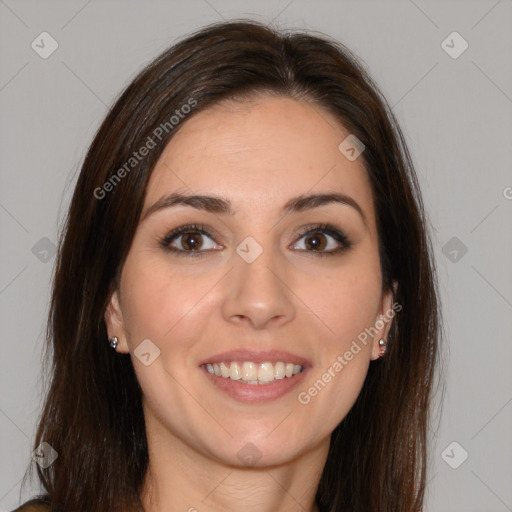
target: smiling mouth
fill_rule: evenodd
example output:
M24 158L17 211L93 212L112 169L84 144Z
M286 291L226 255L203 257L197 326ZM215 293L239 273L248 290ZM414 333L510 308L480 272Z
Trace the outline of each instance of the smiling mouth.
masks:
M236 381L244 384L263 385L271 383L280 380L292 378L302 372L305 367L301 365L292 363L287 363L279 361L274 364L270 362L256 363L250 361L238 362L233 361L231 362L209 363L203 365L209 373L220 378Z

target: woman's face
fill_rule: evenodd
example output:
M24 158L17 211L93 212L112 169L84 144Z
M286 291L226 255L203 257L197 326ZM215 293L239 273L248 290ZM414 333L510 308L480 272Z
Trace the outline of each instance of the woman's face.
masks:
M226 464L264 466L284 463L313 449L327 446L330 434L351 409L363 385L370 361L379 355L378 339L386 336L391 323L378 321L393 306L391 293L382 293L375 215L370 186L362 158L348 159L337 146L349 135L329 112L306 103L282 97L260 96L250 101L223 103L186 119L159 159L149 182L143 213L120 278L120 287L113 295L105 316L109 335L119 337L118 352L130 352L143 395L148 434L162 431L171 443L184 443L196 452ZM348 203L307 199L313 195L346 195ZM168 236L173 230L193 224L185 233ZM180 196L216 197L181 201Z

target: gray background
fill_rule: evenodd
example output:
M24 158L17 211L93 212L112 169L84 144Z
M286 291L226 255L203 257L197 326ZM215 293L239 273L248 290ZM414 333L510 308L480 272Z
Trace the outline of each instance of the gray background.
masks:
M447 386L439 429L432 436L432 459L425 512L512 511L512 274L510 265L512 253L512 0L446 1L190 0L186 3L169 1L30 1L0 0L0 157L1 163L0 214L1 236L0 299L2 334L1 348L0 453L0 512L14 508L20 501L20 481L30 459L36 419L41 405L41 351L57 234L89 142L115 96L143 66L181 36L205 24L226 18L249 17L281 26L319 30L347 44L362 59L388 99L404 131L415 163L434 230L435 257L439 268L447 344L444 354ZM30 45L45 30L60 46L45 60ZM448 36L456 30L470 46L455 59L462 48L462 40Z

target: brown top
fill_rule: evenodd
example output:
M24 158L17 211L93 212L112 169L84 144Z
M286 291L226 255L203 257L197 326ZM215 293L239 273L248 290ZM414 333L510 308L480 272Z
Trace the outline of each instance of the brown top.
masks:
M24 504L18 508L13 511L14 512L46 512L49 510L49 506L44 504L38 503L34 501L30 501L30 502Z
M11 512L47 512L51 508L39 500L32 500L27 502L18 508Z

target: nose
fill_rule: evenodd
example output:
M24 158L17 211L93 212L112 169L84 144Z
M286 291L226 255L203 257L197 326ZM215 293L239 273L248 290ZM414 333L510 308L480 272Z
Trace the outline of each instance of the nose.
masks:
M234 267L229 274L226 284L225 295L222 306L222 313L225 320L231 323L242 324L246 323L255 329L262 329L272 326L281 326L295 319L296 310L292 300L294 296L292 288L286 281L287 274L283 266L285 264L282 260L278 260L271 249L264 248L263 252L253 261L249 263L236 253L233 255Z

